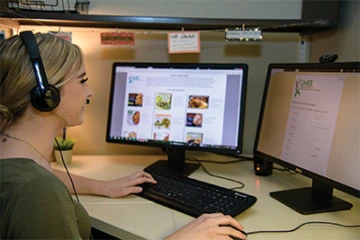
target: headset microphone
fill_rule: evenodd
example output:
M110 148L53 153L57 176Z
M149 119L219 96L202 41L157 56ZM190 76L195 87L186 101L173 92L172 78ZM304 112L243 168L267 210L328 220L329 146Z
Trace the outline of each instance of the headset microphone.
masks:
M90 104L90 100L88 99L86 99L86 104Z

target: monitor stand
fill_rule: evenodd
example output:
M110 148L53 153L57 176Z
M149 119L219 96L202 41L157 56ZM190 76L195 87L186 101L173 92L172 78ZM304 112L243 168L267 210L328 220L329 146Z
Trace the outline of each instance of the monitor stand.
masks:
M164 171L166 171L178 174L185 176L189 175L199 168L200 164L198 163L190 163L185 161L185 150L181 149L171 148L167 148L166 150L168 154L168 160L159 160L156 162L147 167L148 168L155 168Z
M333 188L327 185L317 181L313 180L312 187L308 188L304 188L289 190L275 192L271 192L270 196L276 199L291 208L302 214L311 214L316 213L336 211L343 210L347 210L351 209L353 205L350 203L334 196L333 195Z

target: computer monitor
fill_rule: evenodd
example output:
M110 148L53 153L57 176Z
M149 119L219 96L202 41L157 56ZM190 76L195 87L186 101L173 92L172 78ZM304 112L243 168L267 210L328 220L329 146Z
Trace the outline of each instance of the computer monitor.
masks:
M228 64L150 63L129 63L117 62L113 64L106 141L110 143L114 143L156 147L161 148L168 153L168 160L156 162L157 167L187 175L196 169L199 165L185 162L185 151L189 150L236 154L241 153L244 123L246 85L248 66L244 64Z
M301 213L305 214L350 209L352 204L333 196L333 188L337 189L359 198L360 194L360 123L359 119L360 111L360 83L359 62L351 63L269 64L255 144L254 158L272 162L302 174L312 179L312 187L270 193L271 196Z

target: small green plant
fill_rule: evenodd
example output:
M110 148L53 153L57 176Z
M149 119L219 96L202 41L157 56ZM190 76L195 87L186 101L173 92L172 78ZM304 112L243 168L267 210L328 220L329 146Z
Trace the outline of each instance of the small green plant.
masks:
M54 141L54 149L57 150L61 150L63 151L68 150L72 150L76 141L75 139L71 138L63 139L65 138L60 137L56 137L56 141Z

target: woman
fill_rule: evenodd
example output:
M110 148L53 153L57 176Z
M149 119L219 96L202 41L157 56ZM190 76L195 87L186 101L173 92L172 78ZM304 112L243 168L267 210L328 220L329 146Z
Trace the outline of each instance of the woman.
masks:
M48 161L53 148L53 139L63 128L82 124L85 105L93 93L87 84L86 71L81 50L76 45L51 35L38 33L35 36L49 84L59 90L60 100L58 105L44 111L36 106L31 96L34 88L40 87L41 83L34 73L34 64L30 61L29 50L21 36L14 36L0 43L0 131L0 152L1 225L1 239L90 239L90 222L89 217L85 210L71 195L72 190L70 182L64 172L52 169ZM241 225L231 217L220 214L208 214L200 217L171 235L166 239L230 239L229 235L240 238L246 237L234 228L243 229ZM156 184L155 180L148 174L142 171L124 178L108 181L100 181L78 176L72 176L78 194L88 194L101 195L109 197L121 197L133 193L139 193L142 189L136 185L146 182ZM232 225L233 227L220 227L220 225Z

